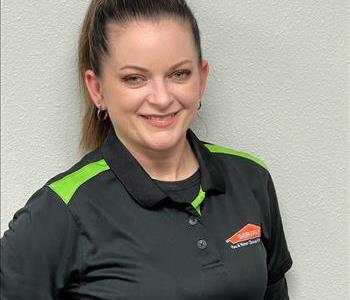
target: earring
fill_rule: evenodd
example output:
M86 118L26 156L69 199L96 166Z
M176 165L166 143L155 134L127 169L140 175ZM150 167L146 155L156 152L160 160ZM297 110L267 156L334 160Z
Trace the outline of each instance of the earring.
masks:
M103 110L99 107L101 106L97 107L97 119L100 121L105 121L107 119L108 115L108 114L107 110Z
M202 105L201 106L201 101L199 101L199 105L197 109L198 110L200 110Z

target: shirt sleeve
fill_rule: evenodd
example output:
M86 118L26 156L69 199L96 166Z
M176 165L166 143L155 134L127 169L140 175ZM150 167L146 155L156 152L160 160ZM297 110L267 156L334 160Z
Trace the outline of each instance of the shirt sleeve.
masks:
M292 259L288 249L285 237L276 193L270 173L268 176L267 192L269 203L269 220L270 228L266 243L268 278L268 287L266 292L265 299L271 300L278 299L288 299L288 293L287 284L284 275L292 266Z
M269 285L268 285L265 293L264 300L289 300L287 283L286 280L285 276L284 276L276 282Z
M67 206L49 187L45 186L36 192L29 200L23 208L16 212L1 240L1 253L0 276L1 283L0 300L22 300L27 299L46 300L55 299L60 291L72 276L79 272L79 245L78 240L79 230L75 221Z

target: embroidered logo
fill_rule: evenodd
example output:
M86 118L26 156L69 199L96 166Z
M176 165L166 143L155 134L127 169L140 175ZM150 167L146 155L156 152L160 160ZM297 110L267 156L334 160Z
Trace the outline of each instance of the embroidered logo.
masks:
M225 241L227 242L225 243L231 243L230 248L235 249L243 247L250 245L259 243L260 241L261 234L261 230L260 226L255 225L251 224L247 224L241 229Z

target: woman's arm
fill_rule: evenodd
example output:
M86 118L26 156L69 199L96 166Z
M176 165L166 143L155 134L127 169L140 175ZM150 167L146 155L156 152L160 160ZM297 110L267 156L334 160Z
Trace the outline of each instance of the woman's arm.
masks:
M281 217L276 193L272 179L269 173L267 184L267 194L269 202L269 216L270 228L269 237L266 242L268 277L268 285L266 290L264 300L284 300L289 299L287 283L284 274L292 267L292 259L290 255L284 233L282 221Z
M286 280L285 276L283 276L283 277L274 283L271 284L267 287L264 298L266 300L289 300L287 283Z
M79 269L80 261L78 239L79 231L76 223L68 208L63 201L58 198L54 192L47 187L43 187L32 196L24 207L15 213L13 220L9 224L9 228L1 240L1 257L0 274L1 284L0 299L5 300L26 300L30 299L41 300L55 299L59 292L64 286L73 273Z

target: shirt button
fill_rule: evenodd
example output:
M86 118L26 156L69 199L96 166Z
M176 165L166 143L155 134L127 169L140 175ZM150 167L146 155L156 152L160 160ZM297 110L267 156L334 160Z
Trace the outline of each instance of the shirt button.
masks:
M196 217L192 216L189 218L189 224L192 225L196 225L198 223L198 219Z
M197 244L198 248L202 250L206 248L207 246L207 242L204 240L202 239L198 241Z

